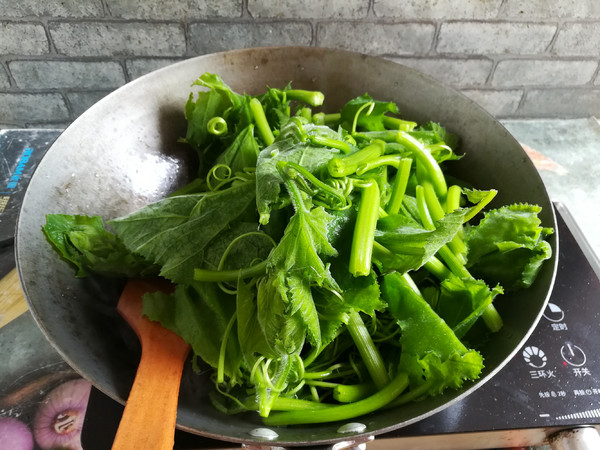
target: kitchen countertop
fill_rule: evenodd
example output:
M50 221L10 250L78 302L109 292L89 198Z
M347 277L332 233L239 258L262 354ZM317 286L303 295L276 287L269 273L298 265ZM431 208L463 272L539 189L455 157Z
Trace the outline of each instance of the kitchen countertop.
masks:
M597 259L600 255L600 206L600 165L598 161L600 154L600 123L596 118L560 120L545 119L541 120L507 120L502 123L517 140L534 151L533 158L552 200L563 203L570 211L595 253Z

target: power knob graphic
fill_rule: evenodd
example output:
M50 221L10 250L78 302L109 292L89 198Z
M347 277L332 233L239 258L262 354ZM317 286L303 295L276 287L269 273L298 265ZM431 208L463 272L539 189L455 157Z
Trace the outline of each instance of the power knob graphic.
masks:
M579 347L570 343L567 343L560 348L561 355L564 361L568 364L575 367L579 367L583 366L586 362L586 356L582 349Z
M523 350L522 355L525 362L530 366L538 369L542 368L546 365L547 361L547 357L545 353L539 347L533 346L528 346Z

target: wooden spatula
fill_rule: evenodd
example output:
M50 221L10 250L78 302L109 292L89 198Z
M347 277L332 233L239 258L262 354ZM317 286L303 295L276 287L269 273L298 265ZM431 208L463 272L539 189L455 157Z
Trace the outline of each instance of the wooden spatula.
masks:
M178 397L183 366L189 347L179 336L142 316L142 297L145 293L159 290L168 291L170 286L152 281L132 280L127 283L118 302L117 309L137 334L141 344L142 351L139 365L112 448L114 450L125 450L172 449L174 445L174 436L176 421Z

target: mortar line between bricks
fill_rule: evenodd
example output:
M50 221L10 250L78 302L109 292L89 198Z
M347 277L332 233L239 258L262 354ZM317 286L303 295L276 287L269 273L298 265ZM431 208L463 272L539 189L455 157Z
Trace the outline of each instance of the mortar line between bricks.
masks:
M253 18L249 10L248 4L248 0L242 0L241 7L242 9L240 18L244 18L248 17Z
M310 23L311 29L311 40L309 46L312 47L317 47L317 35L318 37L317 28L317 21L313 19Z
M499 62L497 59L493 58L491 59L492 63L492 66L488 75L484 83L484 86L491 86L492 81L498 64Z
M184 52L184 57L188 57L191 52L190 51L191 44L190 43L190 37L189 24L186 22L182 24L183 28L184 36L185 47Z
M428 50L427 54L433 56L438 55L437 48L439 40L440 33L441 27L441 22L437 21L435 24L434 34L432 40L429 51Z
M375 0L369 0L367 10L366 18L368 19L372 17L377 17L374 10L374 6Z
M595 85L596 80L600 80L600 74L599 76L600 70L600 61L594 73L591 78L590 83L589 81L588 85L593 87L597 85Z
M72 104L71 103L69 96L61 90L61 94L65 103L67 110L69 118L69 122L72 122L75 118L74 109Z
M557 21L556 24L556 29L550 41L544 51L544 53L551 55L551 51L554 46L555 43L562 28L563 24L559 21Z
M101 0L102 7L103 9L103 13L105 17L111 17L112 15L109 4L108 4L107 0Z

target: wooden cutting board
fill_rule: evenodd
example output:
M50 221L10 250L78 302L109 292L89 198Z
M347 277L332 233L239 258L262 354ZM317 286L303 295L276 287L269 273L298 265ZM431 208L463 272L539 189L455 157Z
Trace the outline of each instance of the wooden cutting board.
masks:
M1 328L28 310L28 307L19 282L16 269L12 269L5 277L0 280L0 328Z

